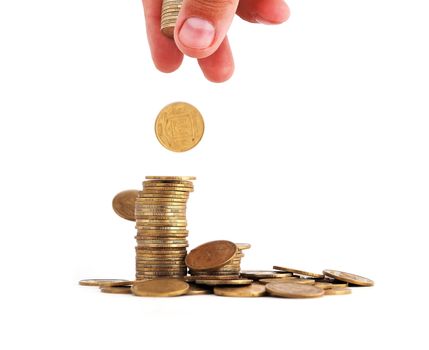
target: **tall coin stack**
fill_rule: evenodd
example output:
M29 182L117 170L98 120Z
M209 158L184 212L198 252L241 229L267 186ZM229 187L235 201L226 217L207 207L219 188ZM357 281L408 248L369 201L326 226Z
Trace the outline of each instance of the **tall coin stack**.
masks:
M183 0L163 0L162 6L161 17L161 30L167 37L173 38L174 34L174 30L179 13Z
M228 279L228 278L232 279L239 278L240 273L241 269L241 260L244 256L243 250L248 249L252 246L247 243L235 243L237 247L237 252L234 258L228 263L222 267L215 270L207 271L195 271L190 268L189 272L191 276L200 277L211 277L214 279Z
M136 280L152 279L161 277L178 278L186 276L187 272L185 261L188 243L187 238L188 234L186 216L186 206L189 195L193 190L193 184L191 180L195 180L195 177L157 176L147 176L143 184L143 191L140 191L135 203L135 213L137 234L136 259Z

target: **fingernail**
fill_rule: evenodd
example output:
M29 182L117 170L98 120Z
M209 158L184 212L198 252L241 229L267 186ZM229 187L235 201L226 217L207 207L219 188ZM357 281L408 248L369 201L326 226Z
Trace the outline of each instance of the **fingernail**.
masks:
M179 39L182 44L187 47L195 49L204 49L209 47L212 43L214 39L215 33L215 29L213 25L208 21L200 18L194 17L189 17L184 23L181 28L179 32Z
M256 16L255 18L256 22L261 24L268 25L272 25L276 24L276 23L269 21L259 16Z

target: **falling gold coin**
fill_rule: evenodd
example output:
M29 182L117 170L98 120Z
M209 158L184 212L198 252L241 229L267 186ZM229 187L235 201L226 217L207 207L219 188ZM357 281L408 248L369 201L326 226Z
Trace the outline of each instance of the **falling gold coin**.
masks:
M266 285L266 289L271 295L280 297L293 298L304 298L319 297L324 294L324 290L320 288L316 287L312 285L299 284L295 283L285 283L273 282Z
M135 221L135 204L137 196L139 191L135 190L127 190L117 194L112 201L112 205L113 209L117 215L127 220Z
M155 130L156 136L161 144L170 151L179 152L184 152L189 150L196 146L200 141L204 133L204 121L199 111L193 106L184 102L177 102L168 105L162 109L157 118L155 124ZM151 179L149 176L147 179Z
M259 297L265 294L265 286L260 284L253 283L249 285L241 287L214 287L214 294L219 296L236 297Z
M169 297L182 295L187 293L189 286L187 283L178 279L172 279L164 278L162 279L157 279L144 281L140 282L136 282L132 287L132 291L134 295L138 296L159 297Z
M335 279L341 281L356 285L363 286L373 286L374 282L371 280L367 278L357 275L345 272L334 270L327 269L322 272L327 276Z

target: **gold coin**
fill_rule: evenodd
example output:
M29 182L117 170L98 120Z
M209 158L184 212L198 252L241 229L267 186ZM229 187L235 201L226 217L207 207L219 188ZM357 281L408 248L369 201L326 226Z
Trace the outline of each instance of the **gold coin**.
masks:
M158 139L161 144L170 151L179 152L188 151L197 145L200 141L204 133L204 121L199 111L193 106L187 103L181 102L177 102L168 105L162 109L157 118L155 124L155 132ZM182 178L178 180L195 180L195 178Z
M193 189L194 185L192 181L186 180L146 180L142 182L144 188L149 187L158 187L156 186L163 187L183 187Z
M266 284L274 282L293 282L299 278L295 277L289 276L291 277L279 278L271 278L259 279L258 282L264 284Z
M170 181L189 181L196 180L196 177L194 176L146 176L145 179L147 180L151 180Z
M299 270L287 267L279 266L273 266L273 269L276 270L284 271L292 273L299 275L312 277L317 278L322 278L325 276L322 274L316 273Z
M322 272L327 276L335 279L341 281L356 285L363 286L373 286L375 282L367 278L357 275L345 272L334 270L327 269Z
M259 297L265 295L265 286L257 283L253 283L247 286L239 287L214 287L214 294L219 296L234 297Z
M100 291L104 293L121 294L131 294L131 286L114 286L112 287L100 287Z
M266 288L267 292L274 296L290 298L304 298L319 297L324 294L324 290L315 286L302 284L281 282L274 282L266 284Z
M241 278L237 275L226 275L222 276L204 275L192 275L190 276L186 276L186 281L206 280L236 280Z
M324 289L330 289L334 287L334 285L332 283L328 282L316 282L314 285L317 287Z
M200 271L208 271L217 269L229 263L233 259L236 254L238 249L236 245L232 242L224 240L219 240L206 243L197 247L190 251L185 260L188 267L193 270Z
M343 288L333 287L335 288L326 289L325 291L325 295L342 295L351 294L352 292L353 291L349 288Z
M251 284L254 280L246 279L232 279L234 280L222 279L197 279L194 283L213 286L222 285L247 285Z
M187 295L201 295L212 294L212 290L206 287L199 285L193 284L189 284L190 287L189 288L186 294Z
M156 279L140 282L136 282L132 287L132 291L134 295L139 296L164 297L178 296L186 294L190 286L186 282L176 279Z
M112 201L112 205L113 209L117 215L127 220L131 221L135 221L135 213L134 215L135 208L135 204L138 193L138 190L127 190L119 193L114 197Z
M106 287L121 286L125 286L132 285L133 281L122 279L85 279L80 281L79 280L79 284L83 286L89 286Z
M255 279L274 278L281 278L291 276L291 274L290 273L286 273L268 270L244 270L242 271L241 272L241 276Z
M243 250L249 249L251 248L251 244L247 243L235 243L240 251Z

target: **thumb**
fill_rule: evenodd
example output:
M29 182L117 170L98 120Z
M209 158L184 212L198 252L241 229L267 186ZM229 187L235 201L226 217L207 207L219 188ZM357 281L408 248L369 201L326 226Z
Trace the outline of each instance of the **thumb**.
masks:
M218 48L224 39L235 14L239 0L184 0L177 21L174 35L177 47L186 55L197 58L204 58L213 54Z

